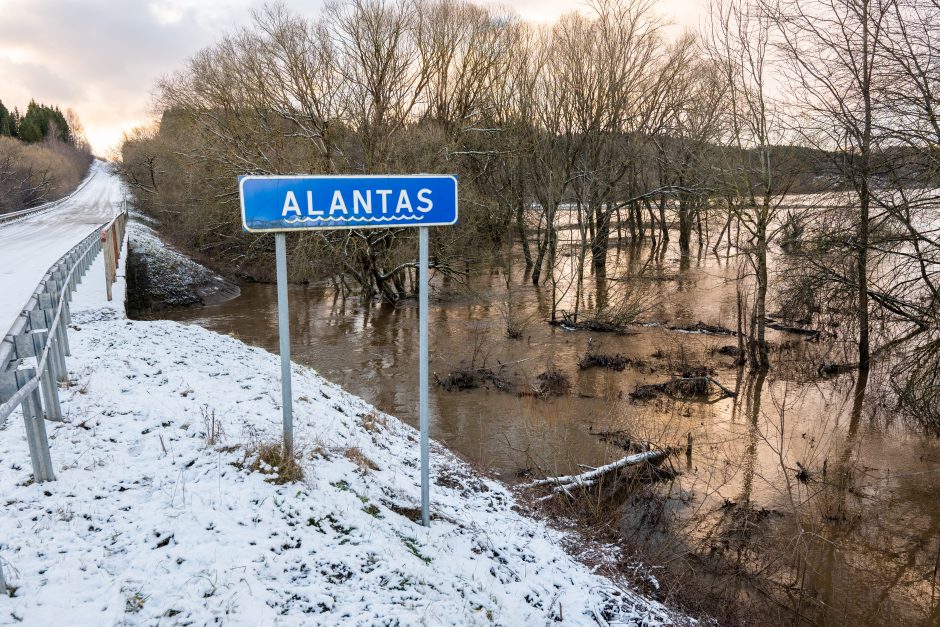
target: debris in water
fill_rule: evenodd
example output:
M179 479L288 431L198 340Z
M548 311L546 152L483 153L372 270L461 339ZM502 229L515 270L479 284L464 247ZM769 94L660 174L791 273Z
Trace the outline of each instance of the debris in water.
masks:
M515 390L513 383L496 372L488 368L466 368L453 371L442 377L436 374L434 376L435 382L448 391L463 391L485 387L507 392Z
M584 370L594 367L599 367L616 371L623 371L627 365L631 364L632 360L624 355L618 353L611 355L596 353L589 351L581 359L578 363L579 369Z
M734 392L723 385L714 378L713 374L707 367L699 366L685 371L679 376L675 376L667 382L655 384L639 384L630 395L632 399L642 401L654 399L658 394L664 394L673 398L706 400L711 394L711 385L716 386L722 393L721 398L737 396Z
M555 369L550 369L536 376L536 381L532 386L534 394L540 397L559 396L563 396L568 394L571 388L571 381L567 374Z

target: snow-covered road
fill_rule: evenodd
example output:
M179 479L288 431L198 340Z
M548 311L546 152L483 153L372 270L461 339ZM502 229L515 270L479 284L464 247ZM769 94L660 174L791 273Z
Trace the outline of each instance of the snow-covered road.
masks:
M0 226L0 338L5 334L21 312L43 276L56 261L97 227L108 222L121 208L124 191L123 184L104 161L94 161L83 186L73 195L49 211Z

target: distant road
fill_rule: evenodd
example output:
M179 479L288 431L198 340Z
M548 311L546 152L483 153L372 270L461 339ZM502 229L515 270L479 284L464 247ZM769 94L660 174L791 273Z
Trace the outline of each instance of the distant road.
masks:
M121 209L124 196L122 183L104 162L96 160L91 167L84 186L72 196L54 208L41 214L28 217L9 224L0 224L0 339L5 334L22 311L44 275L56 261L97 227L108 222Z

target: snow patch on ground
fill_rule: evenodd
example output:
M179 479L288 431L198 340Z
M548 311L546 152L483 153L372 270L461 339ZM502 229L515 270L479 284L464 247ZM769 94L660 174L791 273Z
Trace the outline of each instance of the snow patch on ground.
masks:
M432 528L413 523L419 504L418 442L415 430L326 381L309 368L294 365L295 437L303 456L304 480L275 486L268 475L246 469L246 450L252 442L277 440L281 430L279 363L275 355L195 326L126 320L121 312L86 295L75 302L71 346L71 385L61 391L66 424L46 422L58 481L32 485L22 420L11 419L0 433L0 485L5 499L0 521L0 563L15 595L0 602L0 623L94 625L110 624L499 625L672 624L676 619L665 608L592 573L560 548L567 536L519 512L512 494L502 485L479 475L441 446L432 445ZM207 443L207 422L214 414L224 432L215 445ZM103 293L95 277L89 289Z

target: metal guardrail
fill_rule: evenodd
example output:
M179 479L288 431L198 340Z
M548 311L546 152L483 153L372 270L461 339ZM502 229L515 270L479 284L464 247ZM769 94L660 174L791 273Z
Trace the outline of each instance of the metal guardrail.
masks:
M27 217L46 212L56 208L61 204L69 200L83 189L96 175L96 172L88 176L69 194L59 199L53 200L28 209L12 212L0 214L0 224L11 223Z
M68 304L75 289L99 252L105 251L105 277L108 299L111 300L111 286L115 278L120 248L123 239L127 213L125 204L124 210L109 223L94 231L59 259L45 275L24 309L0 344L0 425L5 424L8 418L18 407L22 407L35 482L55 480L44 420L63 421L58 394L58 383L68 379L65 357L70 355L67 332L71 318ZM35 366L27 366L27 358L35 358Z

